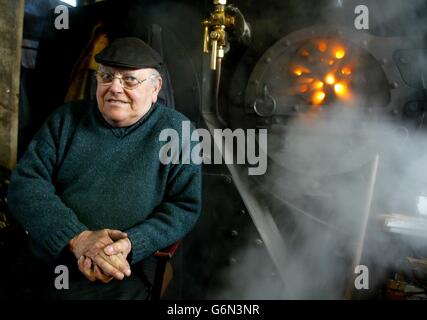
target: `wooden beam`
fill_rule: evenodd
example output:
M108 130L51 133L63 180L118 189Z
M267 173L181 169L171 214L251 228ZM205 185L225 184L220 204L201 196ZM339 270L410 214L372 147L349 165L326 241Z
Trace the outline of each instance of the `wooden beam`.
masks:
M0 97L0 165L8 168L13 169L16 163L17 157L18 129L19 89L20 78L21 50L23 27L24 5L24 0L18 0L14 1L6 0L0 0Z

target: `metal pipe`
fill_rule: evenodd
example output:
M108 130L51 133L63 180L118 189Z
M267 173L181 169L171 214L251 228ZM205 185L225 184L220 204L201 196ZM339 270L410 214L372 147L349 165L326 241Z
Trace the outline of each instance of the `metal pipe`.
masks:
M374 193L379 161L379 156L378 153L375 157L371 167L370 178L368 185L366 201L365 206L363 213L362 220L359 237L356 245L356 249L353 261L351 273L352 275L346 291L345 296L347 299L351 299L353 293L354 285L354 271L356 266L360 265L365 241L367 228L370 215L372 202Z

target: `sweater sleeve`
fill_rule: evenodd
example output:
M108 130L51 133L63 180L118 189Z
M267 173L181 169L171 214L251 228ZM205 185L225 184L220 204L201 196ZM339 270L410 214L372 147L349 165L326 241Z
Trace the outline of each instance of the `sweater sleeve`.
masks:
M78 234L87 229L78 219L75 213L63 203L57 194L54 182L54 175L58 161L54 140L46 123L30 144L13 173L8 193L8 204L10 213L17 219L29 235L32 246L36 248L36 254L46 260L55 259L67 245L69 240Z
M132 258L131 263L136 263L151 255L156 251L164 248L182 238L192 229L200 214L201 204L201 166L194 164L177 164L172 166L166 191L163 201L148 219L140 224L126 231L132 244Z

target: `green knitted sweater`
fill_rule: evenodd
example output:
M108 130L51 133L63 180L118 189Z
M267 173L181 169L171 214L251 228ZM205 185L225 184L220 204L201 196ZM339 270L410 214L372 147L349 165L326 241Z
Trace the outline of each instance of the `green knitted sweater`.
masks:
M63 105L52 114L34 138L13 173L9 188L8 203L10 212L22 225L28 233L33 252L46 260L56 259L67 246L69 240L84 230L117 229L127 232L132 245L132 264L137 262L183 237L191 230L199 216L201 205L201 166L194 164L162 164L159 159L159 151L165 142L158 141L161 129L175 129L181 135L181 123L188 120L179 112L156 103L145 116L132 126L124 128L113 128L103 119L95 103L82 101Z

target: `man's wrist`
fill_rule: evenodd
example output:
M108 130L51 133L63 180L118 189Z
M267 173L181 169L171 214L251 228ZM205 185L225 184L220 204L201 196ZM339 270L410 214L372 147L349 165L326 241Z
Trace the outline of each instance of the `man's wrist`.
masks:
M79 244L81 240L86 238L88 235L90 231L86 230L77 235L68 242L68 245L71 252L73 252L77 259L83 254L79 249Z

